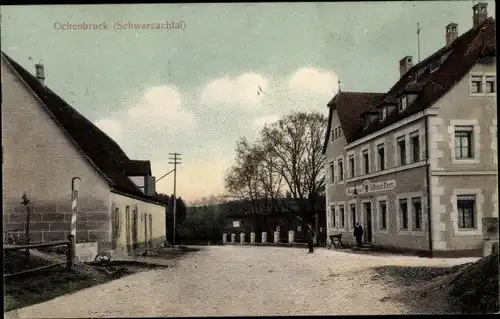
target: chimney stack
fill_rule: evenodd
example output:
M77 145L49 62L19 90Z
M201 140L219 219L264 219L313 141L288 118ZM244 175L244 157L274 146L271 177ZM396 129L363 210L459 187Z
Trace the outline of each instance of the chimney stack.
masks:
M36 77L40 82L43 86L44 84L45 77L44 74L44 68L43 64L37 64L35 65L36 69Z
M405 75L408 70L412 68L413 64L412 60L412 56L406 56L402 59L401 59L399 63L400 75L401 78Z
M451 23L446 26L446 47L449 47L458 37L458 24L454 23Z
M483 22L487 20L488 16L487 9L487 3L482 2L484 3L479 3L473 6L473 28L476 28L480 26Z

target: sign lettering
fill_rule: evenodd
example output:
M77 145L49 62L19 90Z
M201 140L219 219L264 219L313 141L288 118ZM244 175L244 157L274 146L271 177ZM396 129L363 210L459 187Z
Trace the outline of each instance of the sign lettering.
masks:
M351 187L346 188L346 195L351 196L355 195L354 194L354 190L356 189L358 195L366 194L376 192L391 190L396 188L396 181L394 180L387 180L373 183L368 180L366 180L360 185L358 185Z

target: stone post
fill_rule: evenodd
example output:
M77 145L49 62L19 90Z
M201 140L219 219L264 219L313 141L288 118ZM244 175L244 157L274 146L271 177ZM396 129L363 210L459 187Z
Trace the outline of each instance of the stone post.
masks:
M233 233L231 235L231 243L235 243L236 241L236 235L237 234Z
M245 233L240 233L240 242L242 245L245 241Z
M255 244L255 236L256 236L254 232L251 232L250 237L250 242L251 244Z
M279 243L280 236L280 232L276 231L274 233L274 243Z
M266 243L267 241L267 232L262 232L262 243Z
M289 237L288 235L288 241L289 243L293 243L294 241L294 230L290 230L288 233Z
M222 240L223 244L226 244L227 242L227 234L225 233L223 233Z

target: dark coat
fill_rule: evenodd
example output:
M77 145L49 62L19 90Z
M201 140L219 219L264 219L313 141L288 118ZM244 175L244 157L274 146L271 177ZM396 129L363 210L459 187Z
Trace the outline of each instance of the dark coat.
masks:
M312 241L315 235L315 234L314 230L313 230L309 228L306 231L306 240L311 241Z
M361 225L359 225L354 227L354 237L362 236L363 234L363 229Z

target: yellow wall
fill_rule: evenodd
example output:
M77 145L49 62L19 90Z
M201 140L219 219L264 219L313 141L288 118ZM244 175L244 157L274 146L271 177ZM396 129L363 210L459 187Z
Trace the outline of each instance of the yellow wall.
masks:
M157 247L165 241L165 216L166 208L160 205L143 201L111 192L111 203L113 220L112 229L112 241L113 249L116 254L126 254L131 251L133 242L132 236L133 214L134 210L137 210L137 248L143 249L145 246L145 224L147 223L147 236L153 247ZM150 231L149 214L152 219L152 226ZM129 214L128 219L129 223L127 223L127 206L129 209ZM130 235L129 240L127 240L127 233ZM148 216L147 222L144 216Z

